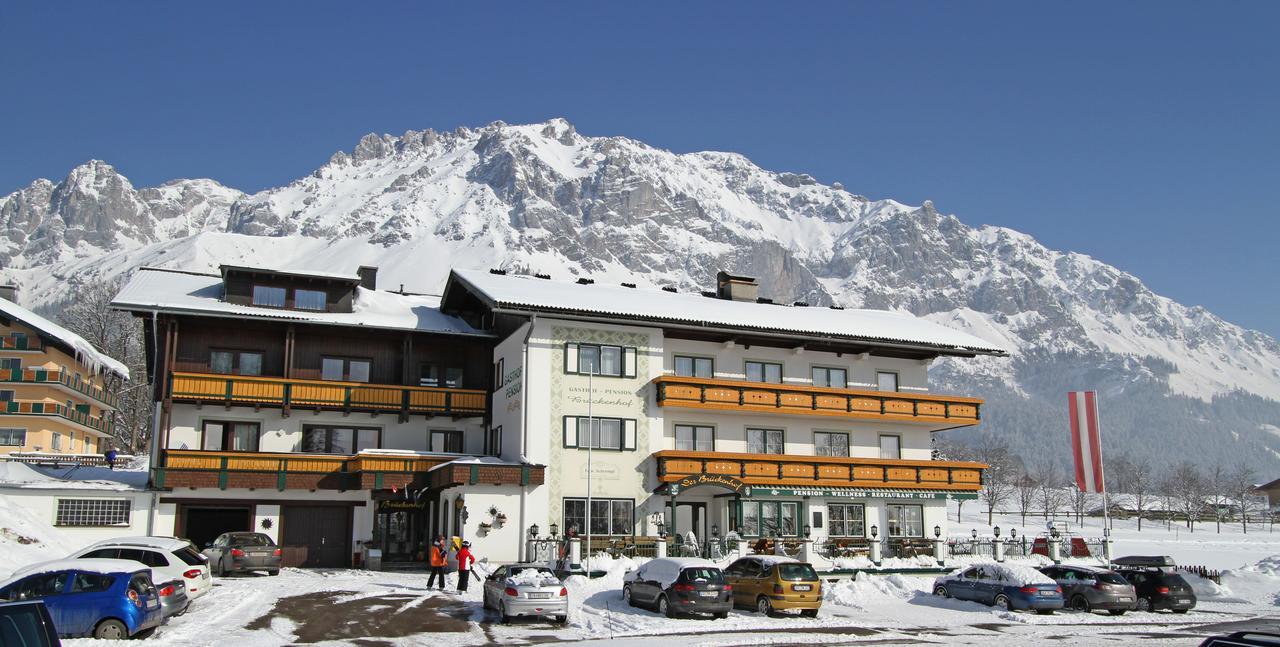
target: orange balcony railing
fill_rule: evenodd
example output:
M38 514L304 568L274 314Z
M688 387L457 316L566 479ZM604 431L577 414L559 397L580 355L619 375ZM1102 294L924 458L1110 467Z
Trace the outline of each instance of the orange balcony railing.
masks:
M456 389L265 377L174 372L170 380L170 393L173 400L225 403L229 405L272 406L394 413L405 415L434 414L467 416L482 415L486 412L486 392L479 390Z
M20 369L0 369L0 382L7 383L18 383L44 385L53 385L65 390L90 398L110 408L117 408L117 397L89 381L69 372L58 369L48 369L32 367L25 367Z
M672 484L690 476L702 475L730 477L751 486L781 487L791 489L819 488L918 489L963 492L974 492L981 488L984 464L971 462L879 459L848 457L805 456L673 450L663 450L652 454L657 463L659 481Z

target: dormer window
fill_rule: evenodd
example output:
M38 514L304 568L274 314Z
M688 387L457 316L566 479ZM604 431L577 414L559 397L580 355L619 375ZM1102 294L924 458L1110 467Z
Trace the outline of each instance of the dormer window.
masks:
M324 311L326 306L326 292L317 290L294 289L294 307L301 310Z
M286 302L286 289L282 287L267 286L261 285L254 285L252 289L252 304L256 306L274 307L283 308Z

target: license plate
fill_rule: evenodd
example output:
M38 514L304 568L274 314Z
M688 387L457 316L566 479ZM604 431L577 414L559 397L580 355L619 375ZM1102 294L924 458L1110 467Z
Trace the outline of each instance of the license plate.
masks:
M532 592L527 596L531 599L548 599L552 596L550 593L542 592Z
M1038 595L1047 597L1056 595L1056 592L1046 591L1047 590L1042 590L1038 592Z
M811 585L793 585L793 591L809 591L812 589Z
M1191 599L1178 599L1177 602L1181 604L1187 604L1191 603Z
M1116 599L1121 602L1131 602L1133 598L1127 597L1120 597Z
M703 592L699 592L701 597L709 598L713 598L718 596L718 592L712 591L707 591Z

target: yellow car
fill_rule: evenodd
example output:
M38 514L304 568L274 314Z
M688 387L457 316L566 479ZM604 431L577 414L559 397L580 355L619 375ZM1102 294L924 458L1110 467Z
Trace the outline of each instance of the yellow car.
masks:
M732 586L734 605L753 607L760 613L770 615L781 610L799 610L804 617L816 617L822 601L821 581L811 565L786 557L767 555L754 555L737 560L724 570L725 577Z

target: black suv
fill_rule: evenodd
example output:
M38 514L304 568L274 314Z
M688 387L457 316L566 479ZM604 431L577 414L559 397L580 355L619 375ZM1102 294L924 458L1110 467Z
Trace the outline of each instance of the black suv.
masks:
M1272 647L1280 645L1280 634L1261 632L1245 632L1241 631L1226 635L1209 637L1202 642L1199 647Z
M1148 557L1136 556L1116 559L1113 563L1113 570L1121 575L1134 586L1137 598L1136 609L1140 611L1153 611L1167 609L1175 613L1185 613L1196 606L1196 599L1193 589L1180 575L1166 570L1176 565L1170 557Z
M6 603L0 603L0 645L7 647L59 647L61 643L57 635L50 616L42 601L35 600Z

